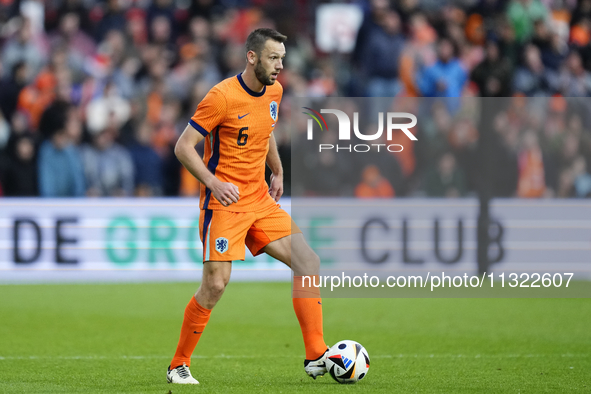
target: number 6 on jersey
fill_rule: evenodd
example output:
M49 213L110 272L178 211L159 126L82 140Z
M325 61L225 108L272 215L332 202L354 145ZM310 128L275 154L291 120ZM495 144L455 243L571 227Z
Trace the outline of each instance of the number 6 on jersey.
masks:
M237 138L237 143L239 146L243 146L246 145L248 138L248 134L246 134L246 132L248 129L248 127L244 127L239 130L238 140Z

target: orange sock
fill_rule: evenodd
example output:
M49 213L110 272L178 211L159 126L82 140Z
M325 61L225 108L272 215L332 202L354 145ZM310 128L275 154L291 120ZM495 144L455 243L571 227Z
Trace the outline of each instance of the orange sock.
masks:
M302 276L294 276L292 298L294 309L302 331L306 353L306 359L310 360L314 360L320 357L328 348L324 341L323 336L322 307L319 287L310 286L307 279L302 283ZM318 284L318 277L316 279Z
M184 317L180 337L174 357L171 362L171 369L181 366L184 363L190 367L191 357L194 350L210 317L211 310L203 307L196 301L195 297L191 297L190 301L185 309Z

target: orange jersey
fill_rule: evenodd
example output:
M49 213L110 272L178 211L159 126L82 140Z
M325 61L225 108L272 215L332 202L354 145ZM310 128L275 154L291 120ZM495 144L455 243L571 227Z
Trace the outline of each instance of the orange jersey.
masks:
M239 212L256 211L275 201L268 194L268 186L265 181L265 168L270 136L277 121L279 105L281 101L283 89L277 81L274 85L264 86L262 92L254 92L247 87L240 74L223 81L213 87L199 104L189 124L206 137L205 142L204 161L208 169L222 182L231 182L239 188L240 198L238 202L226 207L219 203L205 185L201 185L201 209L212 209Z

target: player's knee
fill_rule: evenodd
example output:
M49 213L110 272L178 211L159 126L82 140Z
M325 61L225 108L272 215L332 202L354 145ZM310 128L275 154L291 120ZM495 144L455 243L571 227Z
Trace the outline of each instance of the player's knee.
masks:
M320 265L320 259L319 257L314 251L310 250L310 252L306 257L306 265L307 269L306 270L311 273L315 274L318 272Z
M226 285L225 281L221 278L220 279L216 279L212 281L208 284L208 292L212 298L219 299L222 295L225 289Z
M320 257L311 249L309 249L300 253L296 256L294 256L294 264L292 265L292 269L296 275L317 275L319 270L320 264Z
M304 261L307 265L315 266L319 266L320 264L320 258L312 248L308 246L299 251L298 256L298 260Z

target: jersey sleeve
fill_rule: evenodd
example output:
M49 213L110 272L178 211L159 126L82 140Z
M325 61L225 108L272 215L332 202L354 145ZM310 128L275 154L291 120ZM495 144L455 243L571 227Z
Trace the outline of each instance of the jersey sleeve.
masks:
M205 97L199 104L194 114L188 123L205 137L216 127L222 123L226 115L226 100L219 88L215 87L209 91Z

